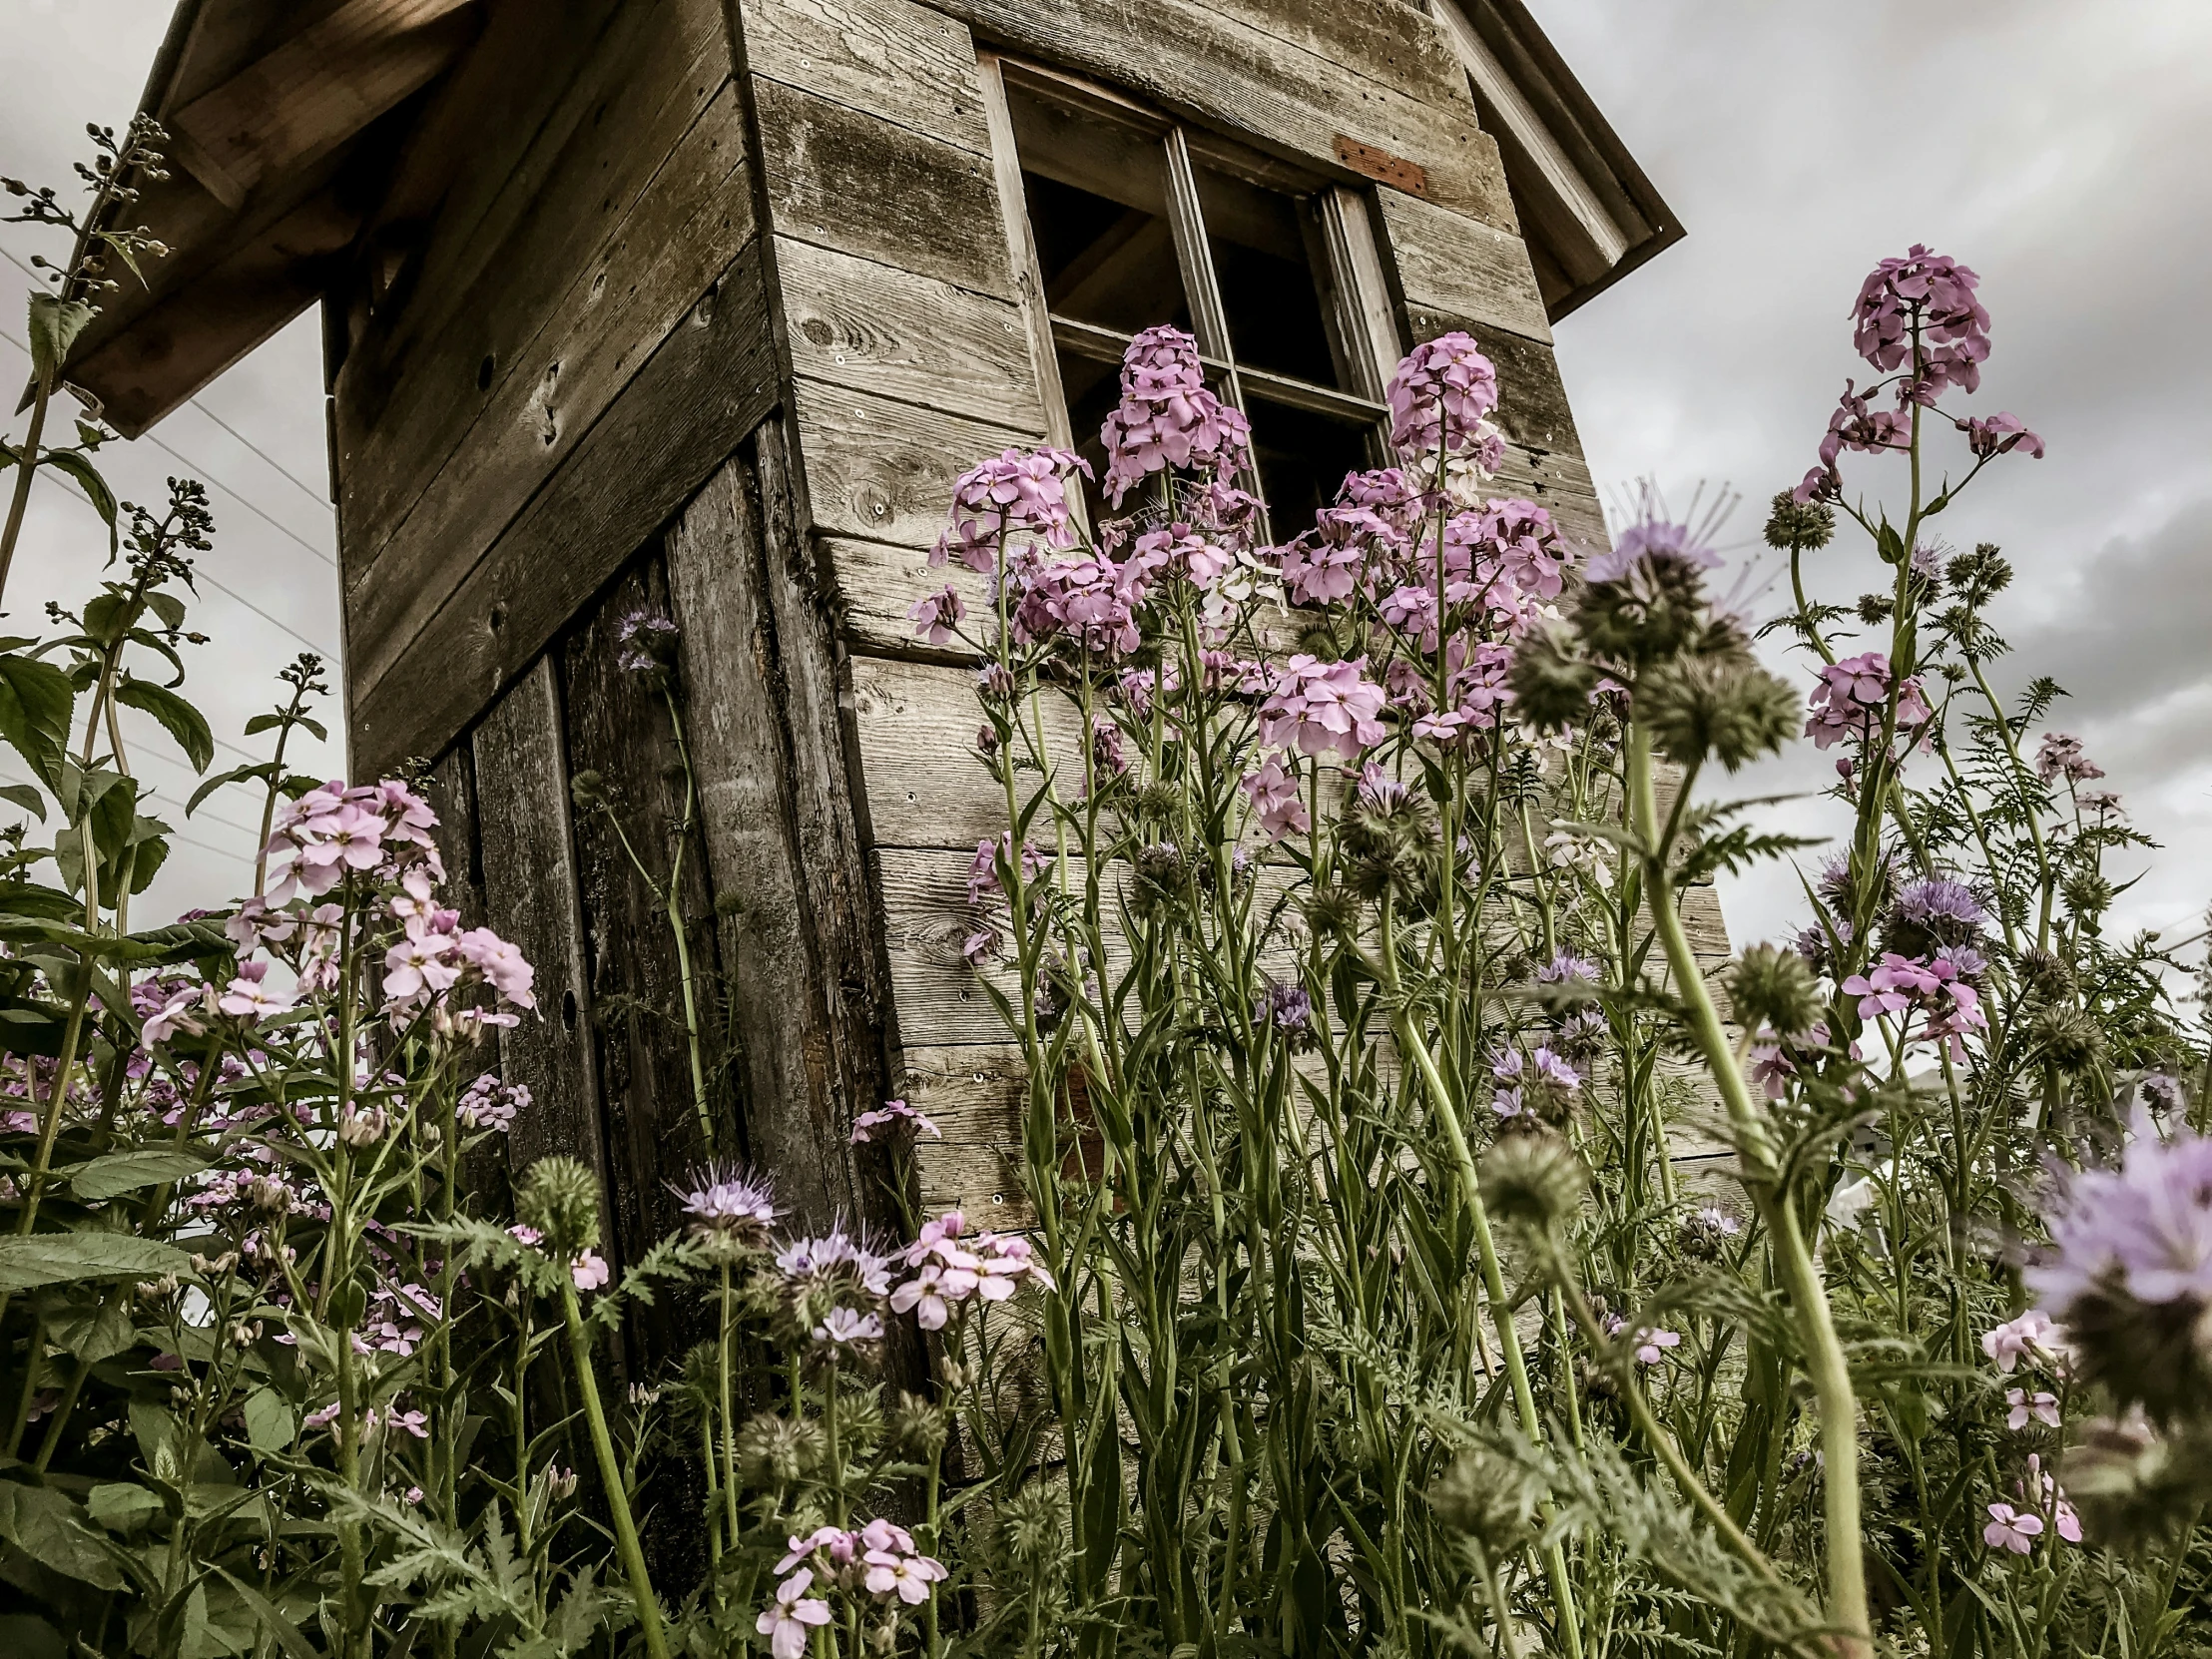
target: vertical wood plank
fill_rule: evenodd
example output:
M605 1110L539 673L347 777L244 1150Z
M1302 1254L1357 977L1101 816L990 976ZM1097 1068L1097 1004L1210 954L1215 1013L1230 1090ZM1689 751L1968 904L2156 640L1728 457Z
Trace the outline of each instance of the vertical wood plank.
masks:
M488 925L484 895L483 864L472 748L465 740L449 749L423 779L423 793L439 821L434 836L447 874L440 891L444 902L458 910L461 928ZM502 1137L491 1136L462 1160L462 1182L478 1195L494 1195L508 1183L507 1147ZM499 1048L491 1043L463 1063L457 1085L463 1088L480 1072L499 1069Z
M595 775L610 809L576 810L572 829L592 1015L591 1025L613 1203L611 1226L627 1259L635 1260L681 1222L668 1186L704 1160L708 1147L697 1114L685 1031L680 958L668 914L631 858L634 851L655 884L668 881L683 812L682 767L662 695L652 677L622 668L620 630L629 615L667 615L666 588L655 558L632 565L558 649L571 781ZM678 896L689 939L710 1079L719 975L712 920L714 907L696 831L686 851ZM655 1309L640 1321L647 1348L665 1356L676 1335L664 1309ZM729 1140L728 1125L718 1125L718 1140Z
M568 803L568 776L558 688L550 661L541 657L493 707L471 737L479 830L484 848L484 902L487 925L518 946L534 967L538 1012L500 1035L499 1054L503 1077L531 1089L533 1110L517 1120L510 1138L510 1159L518 1173L543 1155L577 1156L599 1174L604 1199L608 1179L590 1032L590 1004Z

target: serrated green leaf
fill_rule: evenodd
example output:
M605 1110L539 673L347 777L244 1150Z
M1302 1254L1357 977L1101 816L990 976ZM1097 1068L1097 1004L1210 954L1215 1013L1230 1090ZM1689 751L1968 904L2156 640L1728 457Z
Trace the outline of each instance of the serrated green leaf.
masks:
M0 1535L47 1568L64 1576L107 1589L121 1589L123 1577L91 1531L82 1510L60 1490L0 1480Z
M0 655L0 738L19 751L38 777L52 788L60 778L76 694L68 676L54 665L19 654Z
M182 1179L206 1167L206 1160L195 1152L172 1150L150 1150L115 1154L95 1159L66 1171L74 1196L87 1203L107 1201L123 1193Z
M28 328L34 375L52 384L66 360L71 346L95 314L92 306L80 300L66 299L52 292L34 292L28 299Z
M14 1293L56 1284L93 1281L150 1279L191 1271L190 1257L185 1252L160 1241L121 1234L95 1233L33 1234L0 1239L0 1292Z
M194 706L171 689L125 674L113 693L118 703L153 715L179 744L197 772L205 772L214 758L214 741L207 721Z
M87 1365L97 1365L136 1346L138 1338L127 1298L110 1293L91 1303L79 1302L62 1317L49 1316L49 1340Z
M281 1451L291 1443L297 1432L295 1413L289 1401L276 1388L265 1386L255 1390L244 1402L243 1411L249 1442L259 1450L268 1453Z
M181 628L187 614L187 603L178 596L165 592L151 592L146 597L146 603L168 629Z
M43 824L45 820L45 798L42 792L30 785L10 784L0 786L0 799L23 808Z

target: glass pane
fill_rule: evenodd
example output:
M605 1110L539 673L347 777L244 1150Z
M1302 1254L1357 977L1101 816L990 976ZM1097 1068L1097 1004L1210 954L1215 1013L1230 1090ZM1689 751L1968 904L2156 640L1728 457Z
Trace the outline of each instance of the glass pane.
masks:
M1249 396L1254 457L1275 538L1281 543L1313 526L1317 510L1333 501L1347 473L1372 466L1370 440L1376 429L1371 424L1277 403L1257 394Z
M1190 328L1190 314L1167 213L1166 150L1159 136L1009 84L1007 89L1029 216L1050 312L1132 333L1162 322Z
M1344 381L1324 309L1324 291L1317 274L1327 266L1320 254L1317 210L1309 200L1271 190L1201 165L1195 171L1200 204L1236 360L1308 382L1343 389Z

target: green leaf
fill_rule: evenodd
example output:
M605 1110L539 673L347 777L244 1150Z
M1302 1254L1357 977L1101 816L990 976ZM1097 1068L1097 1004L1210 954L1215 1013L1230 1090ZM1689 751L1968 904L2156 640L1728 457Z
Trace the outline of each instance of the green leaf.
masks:
M187 803L186 814L188 818L216 791L231 784L252 781L266 782L270 763L264 762L237 767L225 773L208 777L195 791Z
M93 1519L112 1531L126 1532L162 1513L166 1506L160 1495L141 1486L121 1482L96 1485L88 1496L88 1509Z
M38 292L28 296L28 327L34 374L51 385L65 362L70 348L95 313L92 306L80 300L66 300L54 293Z
M80 1301L60 1318L49 1317L49 1340L87 1365L97 1365L136 1346L139 1339L128 1298L110 1293L91 1303Z
M75 450L64 449L51 452L43 458L42 464L60 471L76 481L110 529L111 557L119 546L118 518L119 510L117 498L101 473L88 457Z
M165 627L172 629L181 628L187 614L187 603L179 596L163 592L152 592L145 597L147 605L161 620Z
M263 1386L248 1396L242 1407L249 1441L257 1450L269 1453L283 1451L291 1443L297 1432L294 1411L289 1401L275 1387Z
M75 693L68 676L52 664L11 652L0 656L0 738L16 749L45 783L57 785L70 732Z
M43 824L45 820L45 797L36 787L27 785L11 784L0 786L0 799L21 807Z
M103 1202L120 1194L181 1179L206 1167L206 1160L194 1152L156 1149L115 1154L95 1159L66 1171L76 1198L84 1202Z
M108 1589L122 1588L121 1574L87 1525L77 1505L58 1489L0 1481L0 1534L44 1566L64 1576Z
M297 1626L251 1584L219 1565L217 1569L230 1583L247 1606L276 1639L287 1659L318 1659L316 1651L299 1630Z
M38 1234L0 1239L0 1293L17 1293L55 1284L90 1281L150 1279L192 1271L188 1254L163 1242L124 1234L88 1233Z
M28 916L51 920L70 920L82 917L84 907L81 899L55 888L22 882L0 882L0 916Z
M125 674L114 691L117 702L153 715L179 744L197 772L205 772L214 758L214 741L208 723L196 708L170 689Z

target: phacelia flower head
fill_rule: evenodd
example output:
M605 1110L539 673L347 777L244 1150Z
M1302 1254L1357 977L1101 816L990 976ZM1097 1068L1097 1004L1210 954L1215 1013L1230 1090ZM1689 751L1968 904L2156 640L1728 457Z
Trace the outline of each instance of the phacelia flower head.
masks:
M618 628L618 666L627 672L647 674L665 672L675 665L679 634L678 626L668 618L641 611L628 614Z
M2051 1257L2028 1271L2028 1282L2063 1327L2079 1373L2088 1381L2105 1382L2124 1403L2139 1403L2161 1423L2201 1408L2212 1385L2212 1141L2183 1129L2164 1139L2146 1112L2137 1111L2129 1140L2117 1167L2085 1170L2071 1177L2048 1223L2053 1243Z
M759 1247L767 1242L770 1229L778 1215L768 1183L724 1168L710 1167L696 1176L688 1189L675 1187L681 1209L699 1234Z

